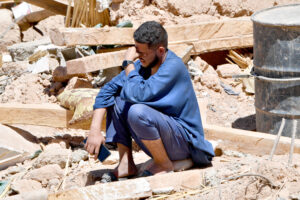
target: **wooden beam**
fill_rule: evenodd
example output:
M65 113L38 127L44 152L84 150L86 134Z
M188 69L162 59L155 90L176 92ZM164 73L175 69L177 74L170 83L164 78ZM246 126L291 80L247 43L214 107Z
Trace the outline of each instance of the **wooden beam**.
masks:
M204 124L204 130L206 139L211 140L222 140L221 147L225 149L236 150L241 152L248 153L261 156L264 155L269 155L273 146L274 140L275 142L276 135L269 134L258 132L249 131L238 129L224 127L220 127L212 125L208 125ZM290 146L291 138L285 137L282 136L276 150L275 154L288 154L290 150ZM300 153L300 139L295 139L294 149L294 153Z
M66 15L68 5L54 0L21 0L23 1L45 9L52 12L62 15Z
M214 39L218 38L235 37L252 34L253 31L251 19L247 17L245 18L237 18L214 21L210 22L206 22L195 24L184 25L170 26L165 27L168 33L169 43L170 44L187 43L196 42L199 40ZM63 46L86 45L115 44L128 45L134 44L133 35L135 28L127 28L107 27L102 28L55 28L50 31L50 35L51 39L54 44Z
M7 124L22 124L41 125L55 127L69 127L68 122L72 117L73 114L74 113L56 104L23 104L12 103L8 104L0 104L0 123Z
M204 53L216 51L227 50L239 48L243 48L252 47L253 45L253 36L251 33L250 35L246 35L235 37L221 38L205 40L194 42L192 43L194 47L192 53L190 54L194 55L198 55Z
M105 69L120 66L125 57L126 49L121 51L105 53L102 53L90 56L72 60L66 62L67 68L67 74L77 74L91 72L96 71L101 69ZM182 45L176 45L170 46L170 49L174 51L177 55L183 59L183 61L187 61L189 57L192 50L191 46L184 44L180 44Z

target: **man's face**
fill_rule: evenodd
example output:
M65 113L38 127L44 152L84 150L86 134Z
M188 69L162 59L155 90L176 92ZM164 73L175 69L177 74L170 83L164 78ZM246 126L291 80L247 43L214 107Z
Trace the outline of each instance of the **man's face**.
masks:
M154 66L159 62L159 58L156 53L156 49L149 48L147 44L135 42L135 46L138 54L139 55L138 59L139 58L143 67L150 67L150 68Z

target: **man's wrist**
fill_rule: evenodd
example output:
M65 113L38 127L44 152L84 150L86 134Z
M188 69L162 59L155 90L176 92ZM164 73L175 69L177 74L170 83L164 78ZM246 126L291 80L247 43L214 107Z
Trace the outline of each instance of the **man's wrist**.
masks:
M132 60L126 59L122 62L121 68L122 66L122 69L126 69L130 64L134 64L134 62Z

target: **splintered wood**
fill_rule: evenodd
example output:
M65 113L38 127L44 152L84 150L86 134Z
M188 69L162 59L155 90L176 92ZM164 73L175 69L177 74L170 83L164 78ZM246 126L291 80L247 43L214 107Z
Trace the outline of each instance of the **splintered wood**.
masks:
M68 3L68 9L67 9L65 25L67 27L92 27L100 23L104 26L106 25L110 25L110 18L109 11L110 10L106 9L101 12L98 12L97 3L96 5L96 0L69 0ZM72 11L72 3L74 6L73 13Z

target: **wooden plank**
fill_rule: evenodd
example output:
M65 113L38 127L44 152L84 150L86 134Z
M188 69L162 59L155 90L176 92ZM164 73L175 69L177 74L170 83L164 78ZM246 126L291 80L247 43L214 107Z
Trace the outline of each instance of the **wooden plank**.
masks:
M68 5L57 1L51 0L21 0L23 1L45 9L52 12L62 15L66 15Z
M258 132L249 131L224 127L220 127L212 125L208 125L204 124L204 128L205 136L208 140L222 140L221 146L225 148L232 150L236 150L241 152L248 153L261 156L262 155L269 155L273 146L274 141L276 137L276 135L269 134ZM285 137L282 136L276 150L275 154L288 154L290 149L290 144L291 138ZM294 153L300 153L300 139L295 139Z
M71 60L66 62L67 68L67 74L74 74L91 72L96 71L101 69L105 69L120 66L125 57L126 49L121 51L105 53L98 54L82 58ZM183 61L187 61L190 55L192 48L191 46L184 44L180 44L182 45L176 45L170 46L170 49L174 51L177 55L183 59Z
M73 114L72 112L56 104L22 104L13 103L9 104L0 104L0 123L7 124L22 124L41 125L55 127L69 127L68 122L71 118Z
M194 42L192 43L194 47L192 53L192 55L198 55L202 53L212 52L215 51L228 50L232 49L241 48L252 47L253 45L253 35L251 34L249 35L240 36L236 37L220 38L215 39L205 40Z
M239 36L252 34L253 31L251 19L247 17L245 18L237 18L214 21L210 22L206 22L195 24L184 25L170 26L165 27L168 33L169 44L174 44L192 42L196 42L199 40L213 39L218 38L235 37ZM54 44L63 46L86 45L113 44L130 45L134 44L133 35L135 28L127 28L107 27L102 28L56 28L51 30L50 35L51 39Z

